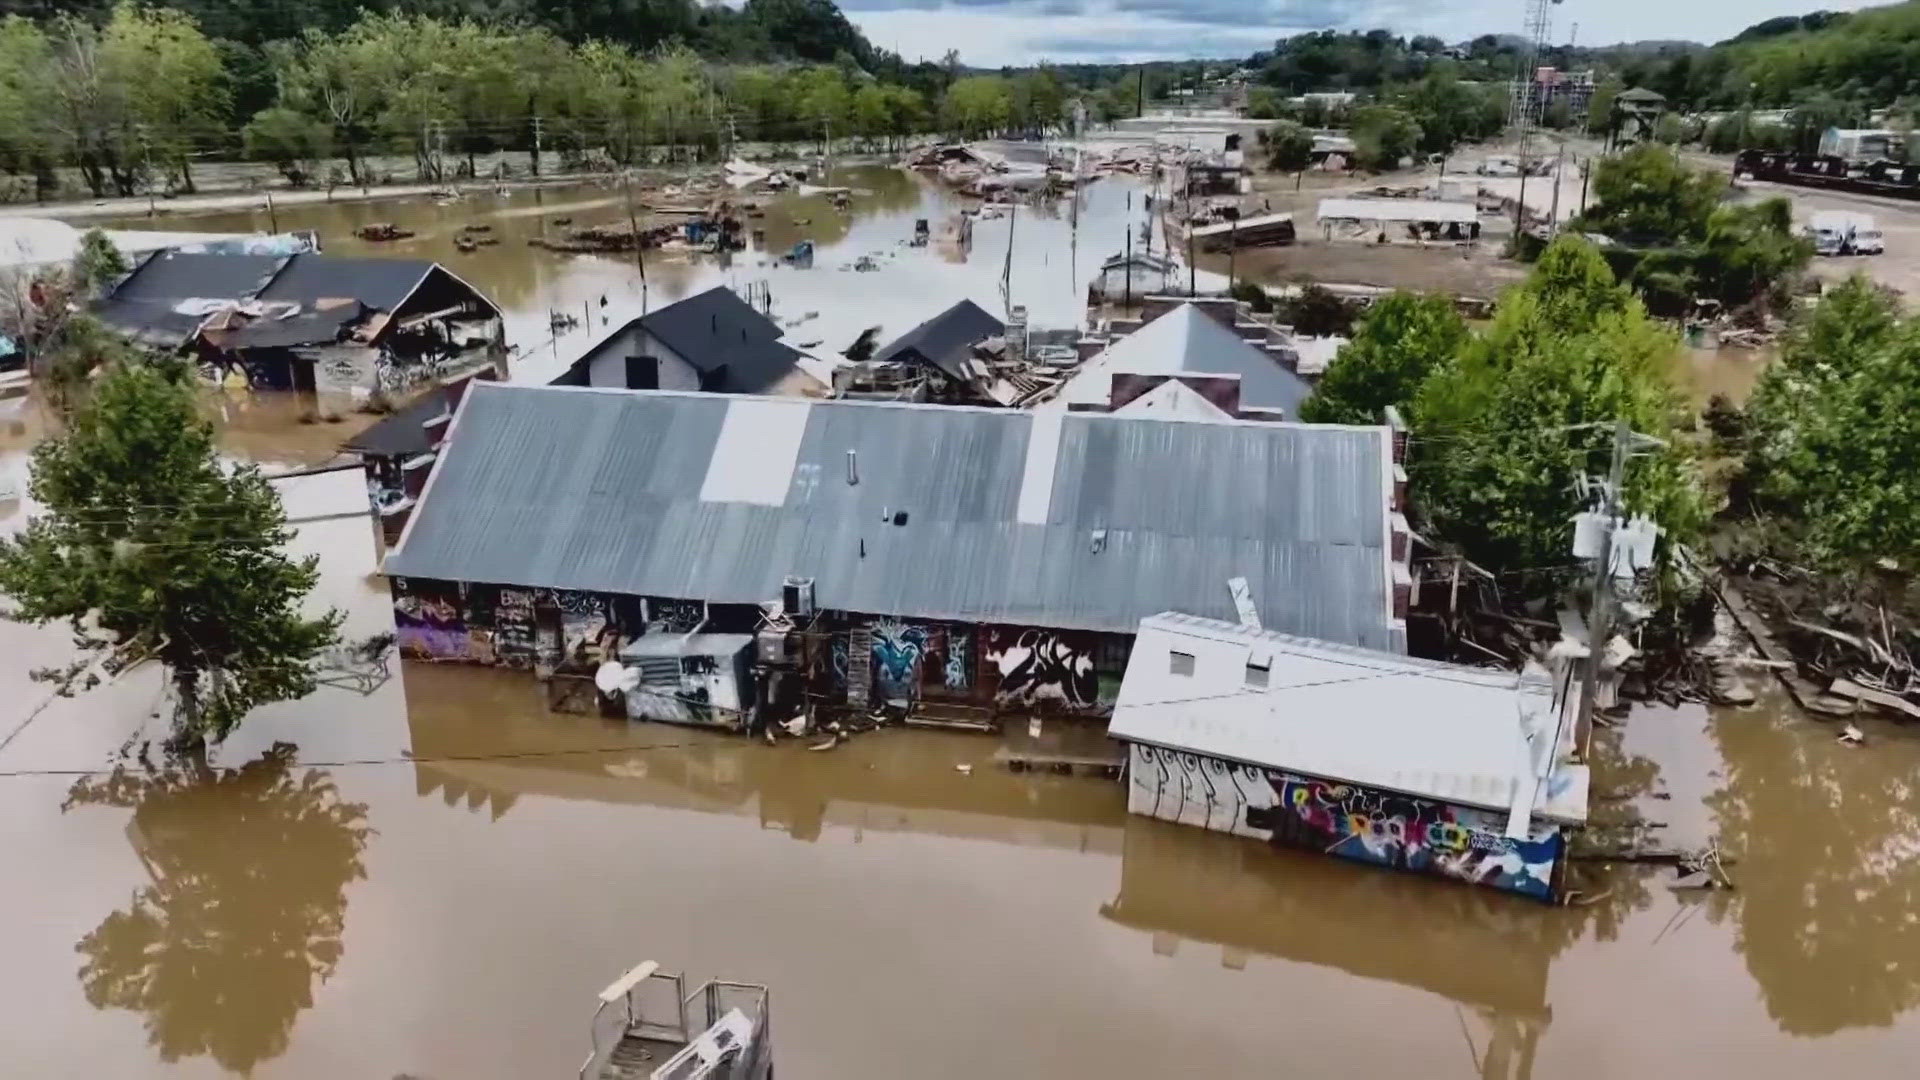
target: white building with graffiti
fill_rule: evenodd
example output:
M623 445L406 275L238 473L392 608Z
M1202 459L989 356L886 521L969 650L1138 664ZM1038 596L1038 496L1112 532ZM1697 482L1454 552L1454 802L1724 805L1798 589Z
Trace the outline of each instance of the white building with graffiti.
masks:
M1556 678L1444 663L1297 637L1224 621L1166 613L1142 620L1108 733L1129 745L1129 810L1133 813L1412 871L1430 873L1546 899L1555 894L1570 831L1587 821L1588 768L1573 759L1579 691L1568 670Z
M1116 700L1138 620L1173 607L1232 617L1236 578L1270 624L1289 632L1390 653L1404 653L1408 542L1394 440L1387 429L1223 420L1192 422L1112 415L694 393L472 383L440 438L437 461L387 559L401 647L410 658L526 666L544 677L583 678L645 634L756 634L755 687L741 724L783 719L803 707L888 708L961 719L1040 712L1105 714Z

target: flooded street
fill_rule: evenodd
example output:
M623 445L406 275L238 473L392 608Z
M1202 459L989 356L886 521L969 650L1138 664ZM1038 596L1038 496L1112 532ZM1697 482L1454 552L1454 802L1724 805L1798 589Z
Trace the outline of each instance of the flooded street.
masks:
M644 278L632 255L571 255L529 246L528 241L592 226L627 227L627 196L616 182L495 191L480 188L455 201L420 199L304 205L268 210L133 217L114 222L121 227L228 232L315 229L332 254L435 259L489 295L505 312L508 343L522 349L512 373L517 381L546 381L610 328L678 299L723 283L743 292L750 283L765 282L790 343L821 355L839 352L870 326L881 326L883 343L965 297L1004 317L1001 283L1013 234L1012 294L1038 328L1076 327L1082 320L1086 287L1102 260L1124 249L1127 221L1144 221L1143 189L1128 179L1103 179L1082 193L1076 257L1070 203L1019 207L1016 215L978 221L970 247L957 242L959 210L980 205L908 171L890 167L851 166L834 169L830 183L855 189L849 210L839 210L825 194L749 194L767 207L763 216L744 218L749 230L765 230L765 239L728 258L660 250L645 252ZM634 187L635 205L704 205L707 197ZM358 227L386 221L417 234L412 239L374 243L356 238ZM464 253L454 243L462 226L484 223L500 243ZM794 269L777 259L805 239L817 245L813 269ZM928 220L933 241L925 248L908 248L917 218ZM583 321L551 341L552 311ZM862 273L852 267L863 256L873 257L880 269ZM678 218L651 216L638 212L641 227Z
M1669 1075L1676 1059L1709 1076L1795 1077L1842 1061L1853 1075L1899 1076L1920 1049L1920 831L1910 779L1920 767L1920 740L1885 730L1859 750L1785 711L1642 710L1626 726L1617 778L1670 829L1718 834L1740 891L1676 896L1661 875L1586 866L1593 905L1561 909L1124 815L1122 789L1107 780L1016 775L994 766L992 738L913 731L876 732L826 755L682 729L548 713L532 680L508 671L396 664L393 679L368 696L335 688L257 713L220 752L211 776L112 775L104 771L154 706L157 682L140 674L45 710L0 756L0 844L18 886L0 894L9 1071L21 1076L520 1077L568 1075L584 1055L594 992L636 959L770 984L783 1077L1269 1075L1280 1060L1307 1074L1597 1078ZM322 601L348 610L350 636L387 625L364 518L305 523L299 546L326 558ZM14 713L40 699L19 670L63 655L64 634L4 625ZM324 517L359 492L352 472L283 484L295 518Z
M254 713L201 773L140 769L140 745L163 728L157 672L139 668L79 698L49 700L25 672L69 656L64 630L0 623L0 849L10 887L0 889L0 1054L6 1076L482 1080L571 1076L585 1055L596 992L636 961L770 985L775 1057L784 1080L1094 1076L1554 1078L1906 1076L1920 1057L1920 736L1878 723L1858 749L1769 696L1755 709L1643 708L1600 740L1613 764L1596 777L1596 821L1628 821L1677 845L1717 841L1738 891L1675 894L1669 869L1580 864L1583 904L1563 908L1126 815L1124 788L1110 780L1008 773L988 736L887 729L823 754L687 729L548 712L539 683L514 671L393 662L391 678L367 693L337 685ZM836 180L871 190L852 214L769 208L770 249L810 236L822 245L813 271L660 259L647 266L653 305L715 283L766 278L781 317L821 311L791 334L836 348L868 324L896 333L964 294L997 311L1007 220L984 222L964 264L937 239L958 203L904 172L850 169ZM625 217L618 192L558 189L468 200L283 209L279 227L321 227L332 249L440 258L510 308L510 341L544 337L548 308L639 313L638 270L616 258L556 255L524 245L557 215L585 223ZM359 472L280 482L302 553L323 559L315 604L343 609L348 639L392 629ZM1072 324L1091 268L1121 244L1129 189L1109 180L1086 193L1078 259L1062 262L1069 223L1021 208L1014 285L1042 327ZM301 426L285 400L215 398L227 451L277 468L322 463L366 418ZM41 423L32 409L0 436L0 478L20 479ZM451 233L482 216L504 235L501 246L458 254ZM380 219L420 230L413 242L364 246L350 228ZM176 228L266 228L264 216L170 217ZM934 247L901 248L916 216L934 219ZM838 269L869 252L895 253L878 274ZM29 506L0 501L0 531L19 527Z

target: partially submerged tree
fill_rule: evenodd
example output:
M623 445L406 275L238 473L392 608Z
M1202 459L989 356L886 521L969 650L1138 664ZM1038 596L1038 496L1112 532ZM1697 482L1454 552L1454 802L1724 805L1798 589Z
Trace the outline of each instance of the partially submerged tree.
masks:
M1423 137L1422 129L1409 113L1399 108L1385 105L1370 105L1356 110L1352 123L1352 136L1356 145L1358 162L1365 167L1379 171L1386 171L1398 168L1406 157L1415 152Z
M1557 583L1550 569L1570 563L1573 516L1586 507L1576 491L1576 478L1605 473L1615 420L1625 419L1635 431L1663 438L1675 431L1685 410L1668 374L1678 340L1648 317L1639 300L1617 283L1591 243L1565 234L1550 246L1530 280L1503 297L1493 326L1464 345L1456 363L1440 368L1415 397L1413 423L1416 446L1410 462L1415 502L1436 534L1488 569L1526 571L1511 584L1520 592L1549 593ZM1653 517L1668 540L1687 540L1700 529L1702 514L1693 468L1683 448L1635 457L1629 467L1624 501L1629 512Z
M1309 423L1379 424L1386 406L1407 407L1430 376L1453 359L1471 335L1449 296L1396 292L1376 302L1358 322L1353 339L1342 348L1302 408L1300 419Z
M1834 289L1797 322L1783 342L1779 359L1767 370L1748 408L1748 465L1753 509L1777 527L1795 559L1861 575L1881 566L1882 559L1911 572L1920 561L1920 429L1920 320L1904 316L1895 301L1858 275Z
M1296 175L1296 190L1300 187L1302 174L1311 165L1314 142L1312 135L1300 123L1283 121L1272 126L1263 135L1270 169L1280 172L1290 172Z
M293 535L276 493L255 468L225 465L217 455L211 426L198 414L192 375L182 362L159 360L114 364L71 418L64 433L34 450L30 496L46 510L17 535L0 541L0 592L15 605L9 617L37 624L65 620L88 656L61 676L64 688L150 659L165 664L176 696L173 745L183 750L221 739L257 705L304 696L316 686L309 662L336 639L338 612L310 619L299 609L318 579L317 557L294 561L282 550Z

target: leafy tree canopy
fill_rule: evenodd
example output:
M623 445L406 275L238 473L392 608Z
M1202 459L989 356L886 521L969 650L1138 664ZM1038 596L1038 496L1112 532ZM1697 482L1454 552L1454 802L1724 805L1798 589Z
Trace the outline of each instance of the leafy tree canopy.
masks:
M1469 338L1468 328L1447 296L1396 292L1377 301L1358 322L1353 339L1342 348L1309 399L1302 405L1301 420L1313 423L1379 423L1387 406L1406 406L1433 373L1451 362Z

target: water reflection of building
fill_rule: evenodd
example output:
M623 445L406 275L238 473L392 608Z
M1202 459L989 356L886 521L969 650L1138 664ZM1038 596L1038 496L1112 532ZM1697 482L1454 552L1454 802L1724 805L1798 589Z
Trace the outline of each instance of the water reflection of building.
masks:
M756 818L761 826L810 842L836 831L858 838L864 831L911 832L1077 850L1117 851L1124 808L1120 793L1108 785L1067 778L1015 775L991 761L997 743L975 735L929 732L886 732L861 738L821 755L791 742L775 747L680 728L549 712L537 690L509 673L409 664L404 672L418 792L499 819L524 796L658 807Z
M1487 1080L1525 1080L1532 1075L1536 1048L1553 1015L1546 997L1550 965L1578 928L1580 915L1477 889L1440 889L1407 877L1380 874L1305 853L1277 851L1241 839L1203 834L1162 822L1131 817L1125 826L1119 891L1100 913L1115 922L1153 934L1153 949L1171 954L1182 940L1220 947L1222 965L1241 969L1253 955L1325 966L1364 978L1384 980L1435 994L1457 1004L1476 1018L1468 1037L1478 1074Z

